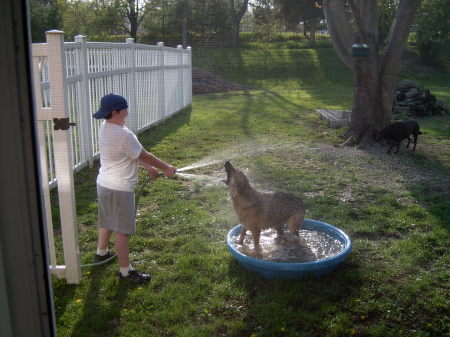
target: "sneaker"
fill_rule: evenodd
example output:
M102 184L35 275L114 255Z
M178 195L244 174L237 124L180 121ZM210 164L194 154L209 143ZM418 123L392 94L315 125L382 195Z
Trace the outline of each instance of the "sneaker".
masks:
M93 262L95 263L102 262L110 258L115 256L116 255L112 252L108 251L105 255L100 255L96 254L94 257Z
M149 274L145 274L140 272L136 270L130 270L128 274L129 275L124 277L119 271L119 280L127 280L134 283L139 284L143 284L147 283L151 280L151 276Z

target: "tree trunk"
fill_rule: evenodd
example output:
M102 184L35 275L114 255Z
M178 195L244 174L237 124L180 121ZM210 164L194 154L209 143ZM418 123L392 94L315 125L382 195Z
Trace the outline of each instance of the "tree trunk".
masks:
M130 35L134 40L134 42L137 42L137 24L136 26L135 22L130 22L131 26L130 31Z
M354 100L351 115L351 119L349 127L346 133L347 138L363 147L371 142L376 131L380 129L383 125L384 112L381 105L381 93L383 89L380 82L379 66L378 35L378 14L376 1L365 2L361 1L358 7L353 7L352 9L358 25L358 30L355 36L355 42L363 42L369 46L369 55L366 57L353 57L354 93ZM364 21L359 19L364 17Z
M309 27L310 33L309 37L308 44L310 48L315 48L316 44L316 37L315 39L316 31L316 23L317 23L316 19L311 19L309 22Z
M238 47L239 43L239 24L241 23L237 22L237 21L235 17L233 17L232 20L232 35L231 44L233 48Z
M184 0L182 4L182 9L181 7L182 15L182 44L183 48L186 48L188 44L188 23L189 5L188 0Z
M232 34L231 41L232 47L236 47L239 45L239 41L240 23L242 19L248 8L248 4L249 0L236 0L240 3L236 4L234 0L229 0L231 17L232 27Z
M378 58L374 55L366 58L361 57L355 61L354 70L354 99L351 114L351 119L349 127L345 135L351 144L358 144L364 146L371 142L376 131L380 129L384 122L381 104L381 91L382 91L378 69Z
M128 31L130 35L130 37L134 39L135 42L137 42L138 19L138 9L137 5L134 0L127 0L125 8L130 27L129 28L125 27Z

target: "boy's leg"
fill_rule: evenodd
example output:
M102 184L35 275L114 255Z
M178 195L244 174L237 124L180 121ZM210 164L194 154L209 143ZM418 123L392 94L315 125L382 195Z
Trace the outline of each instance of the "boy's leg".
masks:
M116 251L118 258L119 265L121 268L125 268L130 266L129 253L129 236L128 234L116 233L116 237L115 241Z
M109 240L111 236L112 232L111 230L103 228L99 228L98 241L97 249L103 251L107 249L108 247Z
M114 253L110 252L108 249L108 245L110 237L112 233L112 231L108 229L100 228L99 227L98 239L96 256L95 254L94 259L94 263L101 262L102 262L114 256Z
M134 283L141 284L145 284L151 280L151 275L142 273L136 270L130 265L129 252L129 239L130 235L126 234L116 233L116 248L120 269L119 275L120 279L127 279Z

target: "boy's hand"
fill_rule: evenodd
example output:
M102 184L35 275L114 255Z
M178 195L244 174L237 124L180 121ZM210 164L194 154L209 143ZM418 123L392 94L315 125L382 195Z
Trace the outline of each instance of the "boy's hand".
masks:
M170 165L169 164L166 170L164 170L164 176L167 178L169 178L173 176L176 172L176 168Z

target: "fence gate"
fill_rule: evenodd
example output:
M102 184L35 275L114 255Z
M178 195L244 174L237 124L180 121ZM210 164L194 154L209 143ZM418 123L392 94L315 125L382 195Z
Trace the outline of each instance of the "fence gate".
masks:
M65 61L61 56L63 52L63 34L59 31L50 31L46 33L47 39L47 44L33 44L32 56L35 103L37 115L42 182L46 214L50 265L50 271L58 277L67 279L68 283L80 283L81 273L74 188L72 151L70 127L72 126L67 113L67 90L64 84L65 68ZM64 255L64 265L57 265L57 261L54 241L49 189L48 181L53 172L58 184L58 195ZM49 88L40 89L42 76L48 76L48 80L51 84ZM53 152L55 168L48 164L47 156ZM52 148L52 152L47 150Z

